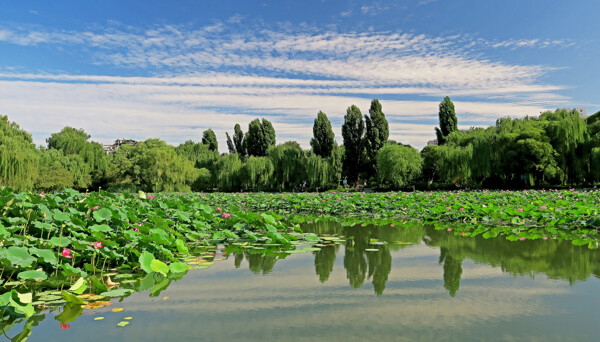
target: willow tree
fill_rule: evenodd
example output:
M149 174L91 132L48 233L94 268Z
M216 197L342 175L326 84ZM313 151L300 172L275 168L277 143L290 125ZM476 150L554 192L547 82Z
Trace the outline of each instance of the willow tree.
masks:
M363 143L364 123L360 109L353 105L347 109L347 110L342 127L343 144L345 149L344 164L343 168L346 176L352 181L358 180L361 165L363 160L364 142Z
M68 157L63 155L60 151L52 149L39 151L39 172L38 177L36 177L34 189L44 191L54 191L66 188L72 188L74 185L73 175L65 165L68 161Z
M471 175L471 162L473 149L471 144L466 147L452 146L443 145L439 147L440 165L440 178L457 186L463 186L469 183Z
M267 157L256 157L250 156L244 163L241 170L241 175L244 188L254 191L267 189L271 184L274 168L271 160Z
M194 163L195 168L206 168L210 170L219 155L218 151L211 149L209 145L202 143L194 143L191 139L176 147L176 151L178 155Z
M215 165L215 171L214 176L216 184L219 190L224 191L237 191L241 189L241 170L243 165L242 162L237 154L228 154L219 157Z
M382 107L380 103L377 99L373 99L369 111L369 116L364 115L366 128L364 141L366 150L365 170L367 179L368 178L375 176L377 172L376 156L380 149L385 145L388 140L389 134L389 124L382 111Z
M267 155L273 164L274 168L273 177L273 185L277 187L279 190L292 189L302 184L306 179L306 173L304 168L305 162L305 157L304 152L298 143L293 141L287 141L289 142L268 148Z
M324 189L328 187L332 182L331 175L331 166L327 159L322 157L318 155L313 154L306 159L305 166L306 173L307 177L307 181L310 188L315 189Z
M395 188L401 188L412 184L421 174L423 162L422 158L418 151L414 148L395 144L386 144L379 152L376 159L377 161L378 177L380 182L390 184Z
M331 124L326 114L321 111L319 111L313 125L313 137L310 142L310 144L314 152L318 156L325 157L325 158L330 156L334 147L335 140L335 136L331 126Z
M0 184L4 186L8 186L16 190L24 190L31 189L33 186L38 174L38 156L30 134L23 130L14 122L9 122L7 116L0 116Z
M552 145L558 154L558 163L564 174L562 181L563 185L569 182L571 184L582 180L588 161L582 155L580 147L588 139L587 127L585 120L581 118L576 110L570 111L564 109L560 109L553 112L549 111L541 114L540 119L547 121L546 132Z
M74 186L81 188L86 188L94 184L99 184L105 178L108 167L108 158L101 145L96 142L88 141L90 137L83 129L75 129L71 127L65 127L60 132L52 134L47 140L49 148L59 150L66 156L78 156L83 160L85 168L84 172L89 173L89 182L83 181L88 178L84 176L73 178L79 178L79 180ZM82 165L76 160L69 164L79 167ZM68 169L71 172L80 172L81 170Z

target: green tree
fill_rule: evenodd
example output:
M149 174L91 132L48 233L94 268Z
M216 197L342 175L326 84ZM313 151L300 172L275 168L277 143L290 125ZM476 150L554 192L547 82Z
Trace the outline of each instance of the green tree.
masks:
M305 155L299 144L294 141L289 141L282 144L268 148L267 155L272 163L274 168L272 185L279 190L292 189L302 184L306 179L306 172L304 168L305 163Z
M16 190L27 190L32 188L38 175L38 156L30 134L23 130L14 122L9 122L7 116L0 116L0 184L4 186L8 186Z
M335 136L331 126L331 124L326 114L319 110L317 117L314 121L313 130L313 137L310 142L310 144L314 152L318 156L325 157L325 158L330 156L334 147L335 140L334 139Z
M75 129L71 127L65 127L60 132L52 134L47 140L49 148L59 150L66 156L79 156L83 162L72 157L67 167L73 176L74 182L74 186L81 189L89 187L102 185L106 182L108 167L108 156L104 151L100 143L89 141L90 136L81 129Z
M234 128L233 145L234 143L236 153L238 153L241 157L245 157L247 154L244 141L244 134L239 124L235 124Z
M215 181L219 190L224 191L237 191L241 189L242 182L242 178L240 174L243 166L242 162L237 154L228 154L219 157L215 166Z
M39 174L35 181L34 189L45 191L56 191L65 188L72 188L74 185L73 176L65 166L68 162L68 157L63 155L60 151L52 149L47 150L41 150L39 154Z
M367 157L365 161L366 164L365 169L367 178L375 176L377 171L376 168L376 156L379 151L387 142L389 135L389 126L384 114L382 111L382 107L380 103L377 99L373 99L369 111L369 116L364 115L366 128L365 135L365 145Z
M258 118L250 122L247 134L245 135L244 144L248 155L255 156L265 156L268 148L275 145L275 131L271 123L267 120L263 118L260 122Z
M435 129L438 141L438 145L441 145L445 143L446 138L449 134L458 130L457 125L457 119L454 105L447 95L439 104L439 123L440 127Z
M226 135L228 151L231 154L237 153L236 150L235 146L229 134L226 131Z
M254 191L267 189L271 185L274 168L271 160L267 157L256 157L250 156L244 163L241 171L244 188Z
M347 113L344 118L344 122L342 126L342 131L343 143L345 150L343 170L345 175L349 178L350 181L354 181L358 179L361 165L363 158L364 145L363 141L364 123L362 115L359 108L353 105L347 109Z
M411 147L404 146L393 144L386 144L379 152L376 156L378 172L378 177L381 182L388 182L396 188L406 187L418 178L421 174L423 159L417 150Z
M216 136L216 135L212 129L208 129L203 132L202 143L203 144L208 146L211 151L214 151L218 152L218 142Z

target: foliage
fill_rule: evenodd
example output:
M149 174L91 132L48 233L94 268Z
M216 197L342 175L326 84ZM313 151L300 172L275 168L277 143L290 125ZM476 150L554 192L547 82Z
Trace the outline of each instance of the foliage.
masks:
M244 138L244 146L249 156L265 156L268 148L275 145L275 131L271 123L267 120L263 118L260 122L258 118L250 122L248 130Z
M203 145L207 145L209 149L209 150L213 151L218 152L218 142L216 136L216 135L212 129L208 129L203 132L202 143Z
M242 157L246 157L247 153L244 141L244 134L239 124L234 125L234 130L233 145L234 143L236 153L237 153Z
M382 111L382 107L380 103L377 99L373 99L369 111L369 116L365 115L366 130L364 139L366 151L366 158L364 162L365 164L366 178L374 177L377 173L377 155L379 151L387 142L389 135L389 126L384 114Z
M363 153L364 151L363 135L364 129L364 121L360 109L353 105L347 109L342 128L343 143L345 150L343 170L345 175L349 178L350 181L358 180L361 164L364 159Z
M436 129L436 135L438 139L438 145L443 145L445 142L447 136L453 132L458 131L457 124L457 119L454 106L450 98L446 96L439 104L439 123L440 127Z
M38 156L33 145L31 135L22 129L14 122L9 122L7 116L0 116L0 185L7 186L20 190L29 189L33 186L38 174L37 166L38 160Z
M417 150L411 147L402 146L394 144L387 144L377 153L377 168L379 171L378 175L381 182L390 183L396 188L400 188L405 187L412 183L415 179L421 175L423 161L421 156Z
M272 180L272 184L274 188L279 190L296 188L306 181L306 172L304 168L305 162L305 157L304 152L298 143L290 141L276 146L270 147L267 152L267 156L271 161L274 168Z
M319 110L317 117L314 121L313 130L313 137L310 142L313 152L318 156L326 158L330 156L334 147L335 140L335 136L333 131L331 127L331 124L326 114Z

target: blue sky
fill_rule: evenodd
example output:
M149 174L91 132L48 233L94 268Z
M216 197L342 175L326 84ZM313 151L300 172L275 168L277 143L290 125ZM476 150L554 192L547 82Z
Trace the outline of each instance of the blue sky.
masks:
M306 148L312 134L312 123L319 109L328 114L340 143L341 124L347 107L355 103L366 114L371 98L379 98L390 125L390 138L419 148L434 137L438 103L447 94L455 102L460 128L491 125L498 117L536 115L545 109L585 107L590 115L600 109L600 69L598 65L600 26L598 1L428 0L376 1L334 1L326 0L286 1L6 1L0 0L0 112L31 133L37 145L67 125L87 131L96 142L109 143L122 136L139 140L157 136L175 145L188 139L199 141L204 129L214 128L222 151L226 151L225 134L238 122L245 128L254 117L266 117L274 123L278 141L297 140Z

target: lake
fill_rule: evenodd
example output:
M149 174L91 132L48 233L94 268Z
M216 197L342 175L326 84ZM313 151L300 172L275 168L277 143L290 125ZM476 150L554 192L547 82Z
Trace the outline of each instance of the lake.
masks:
M597 341L600 331L598 320L600 297L600 252L555 239L511 242L501 238L463 237L450 231L415 225L344 227L334 222L313 222L302 226L303 231L340 237L344 241L318 246L319 250L299 254L275 253L269 248L262 250L231 246L224 249L224 256L208 269L192 270L151 298L148 291L133 294L105 308L84 311L80 317L62 326L55 318L60 311L49 312L36 318L29 341L207 341L211 340L270 341L280 340L305 341ZM14 327L4 338L13 337L23 329L23 322ZM115 326L126 317L133 317L125 328ZM123 307L123 312L110 312L117 307Z

